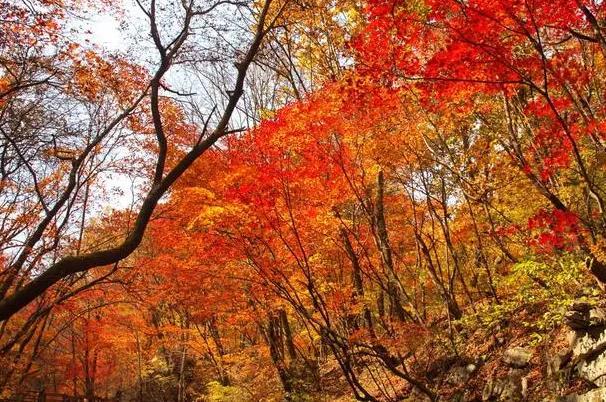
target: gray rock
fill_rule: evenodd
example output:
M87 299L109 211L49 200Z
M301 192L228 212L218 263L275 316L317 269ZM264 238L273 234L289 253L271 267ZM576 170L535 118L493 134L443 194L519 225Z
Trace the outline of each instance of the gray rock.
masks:
M572 348L575 344L578 337L577 335L577 331L571 330L573 331L569 331L566 337L566 339L570 348Z
M482 401L520 401L524 399L527 389L527 379L522 376L524 370L516 369L511 369L509 373L506 377L498 379L489 379L484 388L482 394Z
M564 316L564 323L574 330L583 330L589 328L589 320L588 313L574 310L571 310L566 312Z
M431 399L416 387L412 387L412 391L408 397L403 400L403 402L431 402Z
M547 375L555 375L564 367L570 362L573 354L571 349L566 349L568 350L561 351L554 356L554 357L549 360L547 368Z
M558 399L558 402L601 402L606 401L606 388L598 388L588 392L584 394L580 395L575 394L566 396Z
M528 378L526 377L522 377L521 382L521 393L523 398L524 398L525 400L528 395Z
M470 372L465 367L461 366L456 366L449 370L446 379L447 382L452 385L462 385L466 383L470 376Z
M584 378L593 383L599 387L606 387L606 330L591 330L593 331L577 332L577 338L573 346L573 359L576 363L576 369L580 377Z
M582 330L586 330L599 327L606 328L606 309L599 307L593 307L589 304L584 302L574 303L569 310L565 313L564 318L565 323L572 329L577 331Z
M495 388L495 383L491 377L486 383L483 389L482 394L482 401L488 401L495 396L496 393Z
M597 308L592 308L589 312L589 323L591 328L596 327L606 327L606 310L602 308L596 307Z
M518 347L514 347L506 351L503 358L504 362L510 366L516 368L522 368L526 367L529 363L532 357L532 352L526 348Z

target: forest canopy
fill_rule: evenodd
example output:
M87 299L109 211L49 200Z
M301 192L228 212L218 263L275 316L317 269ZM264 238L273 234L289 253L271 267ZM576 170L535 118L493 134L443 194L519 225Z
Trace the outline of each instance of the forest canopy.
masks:
M564 0L135 0L91 2L76 0L0 0L0 397L7 400L132 401L320 401L555 400L563 395L605 388L604 343L582 353L575 339L605 330L606 240L606 6L602 1ZM120 46L104 46L99 20L113 20ZM574 332L568 351L565 338Z

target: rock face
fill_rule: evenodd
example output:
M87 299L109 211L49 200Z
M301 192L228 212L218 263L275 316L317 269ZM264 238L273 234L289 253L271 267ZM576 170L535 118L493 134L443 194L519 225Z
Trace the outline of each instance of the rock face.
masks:
M491 344L489 364L485 367L487 361L486 357L448 360L448 364L443 364L441 381L450 392L448 400L455 402L477 400L481 389L481 400L498 402L513 401L602 402L606 402L606 299L601 306L594 306L587 303L575 303L565 315L565 322L570 329L558 328L557 337L551 347L534 349L516 346L505 349L508 342L521 344L520 339L509 340L505 337L500 341ZM407 401L423 401L427 398L418 392L413 392ZM561 396L571 392L576 394Z
M547 374L550 376L555 375L567 365L571 361L572 357L572 350L568 349L568 350L561 351L549 360L547 370Z
M506 350L502 359L507 365L511 367L507 376L502 378L494 379L489 379L483 390L482 396L482 400L487 401L521 401L526 397L527 391L527 380L524 376L525 372L524 368L528 366L532 357L532 352L525 348L516 347Z
M572 329L578 331L585 331L594 328L606 328L606 309L599 307L592 307L589 303L581 302L577 302L572 305L570 309L565 315L564 319L566 324Z
M447 376L446 380L449 384L454 385L460 385L465 384L468 380L471 374L471 372L466 369L466 367L461 366L457 366L450 370Z
M573 358L577 363L576 368L580 376L588 380L597 386L602 387L606 386L606 331L602 331L596 332L587 332L577 338L573 348Z
M482 401L520 401L525 398L527 391L527 380L523 376L524 372L520 369L511 369L509 373L506 377L497 379L489 379L484 388L482 394Z
M575 368L579 376L586 379L599 387L606 387L606 309L598 307L593 307L585 303L575 303L565 317L567 323L574 331L574 335L571 339L572 360L575 364Z
M492 373L498 373L498 377L488 375L486 379L476 376L477 368L475 364L450 366L445 379L449 385L462 388L469 384L476 384L482 386L482 401L520 401L555 400L561 402L606 402L606 299L600 307L582 302L574 304L565 316L565 323L570 329L566 345L561 350L535 349L520 347L511 347L505 350L500 357L501 366ZM548 399L536 399L537 395L532 395L539 386L549 393ZM458 392L451 400L456 402L465 400L467 390ZM528 384L530 378L545 382L545 384ZM538 370L547 375L540 380L536 377ZM496 344L497 352L505 344L505 340ZM573 390L578 394L558 396ZM555 344L560 348L562 337ZM503 366L508 370L504 373Z
M568 338L569 348L547 357L547 364L546 371L554 385L554 393L559 389L558 384L569 381L571 375L589 381L597 388L580 395L570 395L560 398L560 402L606 402L606 307L598 307L582 302L574 304L565 316L565 323L572 329ZM512 347L503 353L502 360L509 368L508 374L500 378L489 378L484 386L482 394L482 401L521 401L530 396L527 392L527 380L525 376L530 367L533 353L530 349L519 347ZM452 373L453 377L467 378L462 367L456 374Z
M569 395L565 397L559 399L558 402L602 402L606 401L606 388L598 388L581 395Z

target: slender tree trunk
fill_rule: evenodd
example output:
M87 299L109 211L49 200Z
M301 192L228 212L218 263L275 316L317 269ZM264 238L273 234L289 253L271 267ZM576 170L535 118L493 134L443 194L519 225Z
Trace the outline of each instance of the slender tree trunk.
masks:
M375 201L375 206L373 216L373 221L376 233L375 238L381 257L381 261L386 269L388 281L387 288L390 306L390 316L395 317L402 322L408 318L414 320L413 316L403 308L401 298L403 296L409 299L400 285L394 265L391 247L389 241L384 212L384 179L383 172L379 171L377 177Z
M362 273L360 263L345 229L341 229L341 235L346 253L352 265L352 280L354 287L354 297L357 299L364 299L364 291ZM375 336L372 321L371 311L368 306L364 302L363 317L365 324L373 338Z

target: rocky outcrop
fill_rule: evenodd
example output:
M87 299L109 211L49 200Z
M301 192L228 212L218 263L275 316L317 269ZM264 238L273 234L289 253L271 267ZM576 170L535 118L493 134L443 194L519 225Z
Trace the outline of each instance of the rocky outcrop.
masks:
M556 395L563 390L570 381L576 379L596 388L591 390L561 397L558 401L565 402L606 402L606 307L596 306L583 302L579 302L572 305L569 311L565 314L564 322L571 329L568 338L568 347L557 352L552 356L547 356L543 363L547 365L545 371L552 382L552 390ZM503 353L501 360L509 369L507 375L496 378L489 378L485 383L482 394L482 401L521 401L533 396L528 394L527 372L532 369L533 350L521 347L511 347Z
M510 345L532 345L527 332L523 336L511 337L512 333L501 329L482 354L478 354L475 358L455 356L451 358L441 360L438 368L428 373L428 378L440 377L439 388L447 396L447 400L459 402L476 400L491 401L513 401L606 402L606 300L603 306L597 306L586 303L575 303L565 315L564 326L556 327L552 338L548 338L533 348ZM408 400L424 400L420 397Z
M604 308L592 306L591 304L584 302L575 302L565 315L564 319L566 324L573 330L582 332L594 328L606 328L606 311Z
M572 358L572 349L567 349L557 353L548 361L547 374L548 376L552 376L557 374L567 366L570 362Z
M527 380L524 376L524 371L520 369L511 369L506 377L497 379L489 379L484 388L482 395L482 401L520 401L524 399L527 393Z
M476 369L476 364L468 364L465 366L456 366L449 370L446 379L447 382L452 385L462 385L466 383L469 379L472 374Z
M606 309L599 307L594 307L586 303L575 303L565 317L566 322L573 331L570 338L570 345L572 352L573 369L577 372L578 376L589 381L598 387L606 387Z
M527 395L528 382L525 376L526 372L524 369L529 365L532 357L532 352L528 349L520 347L516 347L505 350L502 361L510 367L507 376L501 378L488 380L482 392L482 400L487 401L522 401Z
M581 395L573 394L559 399L558 402L602 402L606 401L606 388L598 388Z

